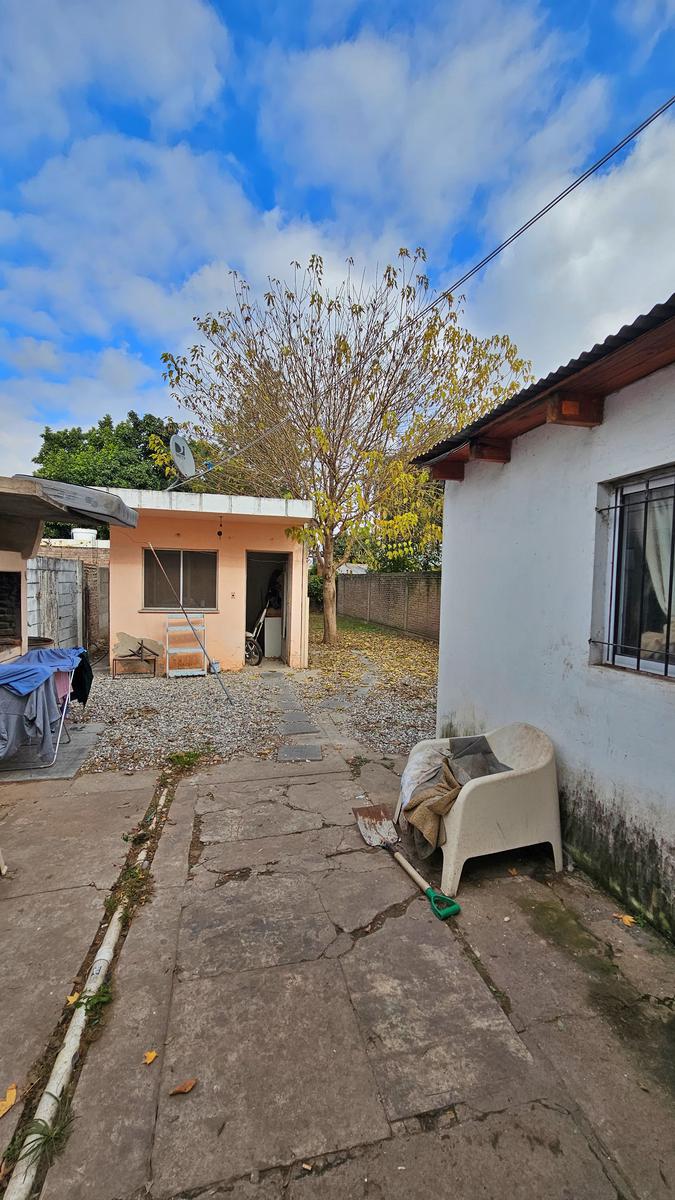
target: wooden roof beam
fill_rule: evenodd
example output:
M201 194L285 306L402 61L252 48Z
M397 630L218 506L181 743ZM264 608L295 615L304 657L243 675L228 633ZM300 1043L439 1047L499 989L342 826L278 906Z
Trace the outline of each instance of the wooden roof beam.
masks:
M479 438L471 443L470 456L472 460L491 462L502 464L510 462L511 453L511 443L509 439Z
M440 460L432 464L430 468L432 478L438 480L464 481L464 462L453 460L449 458Z
M575 427L592 428L601 424L603 420L604 398L599 396L568 393L560 391L548 398L546 417L547 423Z

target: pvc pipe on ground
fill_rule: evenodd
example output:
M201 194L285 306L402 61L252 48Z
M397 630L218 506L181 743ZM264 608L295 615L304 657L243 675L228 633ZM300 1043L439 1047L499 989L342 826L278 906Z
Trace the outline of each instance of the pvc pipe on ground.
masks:
M60 1051L54 1063L50 1076L35 1113L35 1119L42 1120L51 1126L55 1117L59 1102L71 1079L85 1029L88 1015L86 1005L75 1009ZM89 972L81 996L93 996L99 991L108 973L123 926L124 908L118 904ZM27 1200L30 1196L40 1163L22 1157L16 1165L4 1195L4 1200ZM159 797L149 829L154 829L167 800L168 789L164 788ZM148 849L144 848L136 858L136 865L147 867ZM41 1140L35 1135L28 1134L22 1146L22 1152L29 1150L32 1142Z
M52 1125L60 1098L70 1082L86 1025L87 1017L87 1007L83 1006L75 1009L60 1051L54 1063L50 1076L35 1113L35 1118ZM94 996L100 989L107 975L123 926L123 909L120 904L113 914L107 931L88 974L82 996ZM16 1165L6 1190L4 1200L28 1200L40 1163L22 1157ZM32 1141L40 1142L40 1138L29 1134L23 1143L22 1152L30 1148Z

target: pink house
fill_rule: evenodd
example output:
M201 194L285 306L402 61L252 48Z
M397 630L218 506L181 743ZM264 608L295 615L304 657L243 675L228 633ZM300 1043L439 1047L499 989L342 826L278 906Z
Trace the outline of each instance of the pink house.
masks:
M245 631L252 628L271 593L273 597L261 636L266 657L279 659L295 668L307 667L308 646L307 549L288 534L290 530L304 526L314 515L311 501L126 489L108 489L139 515L135 529L110 528L110 625L111 647L120 633L165 643L168 619L179 611L177 595L188 612L204 614L205 638L208 655L226 671L243 668Z

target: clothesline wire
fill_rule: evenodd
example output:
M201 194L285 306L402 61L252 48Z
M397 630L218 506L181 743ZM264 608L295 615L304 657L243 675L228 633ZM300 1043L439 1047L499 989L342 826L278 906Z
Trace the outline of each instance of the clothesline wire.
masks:
M675 104L675 93L663 103L590 166L477 263L461 275L435 298L407 320L404 329L417 322L433 310L445 299L451 300L453 293L492 261L555 207L618 154ZM254 439L226 456L218 459L203 471L169 485L172 490L202 477L217 467L221 467L245 453L287 423L291 418L289 414L270 426ZM372 354L381 354L401 333L401 329L396 329ZM343 380L338 377L334 386L338 386ZM350 376L345 371L344 381Z

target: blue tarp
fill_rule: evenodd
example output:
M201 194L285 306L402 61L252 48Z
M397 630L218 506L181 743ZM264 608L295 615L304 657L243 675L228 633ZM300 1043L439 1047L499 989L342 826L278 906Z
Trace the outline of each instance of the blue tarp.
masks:
M71 671L77 667L81 655L85 652L83 646L71 649L49 648L32 650L10 662L0 664L0 685L21 696L31 693L57 671Z

